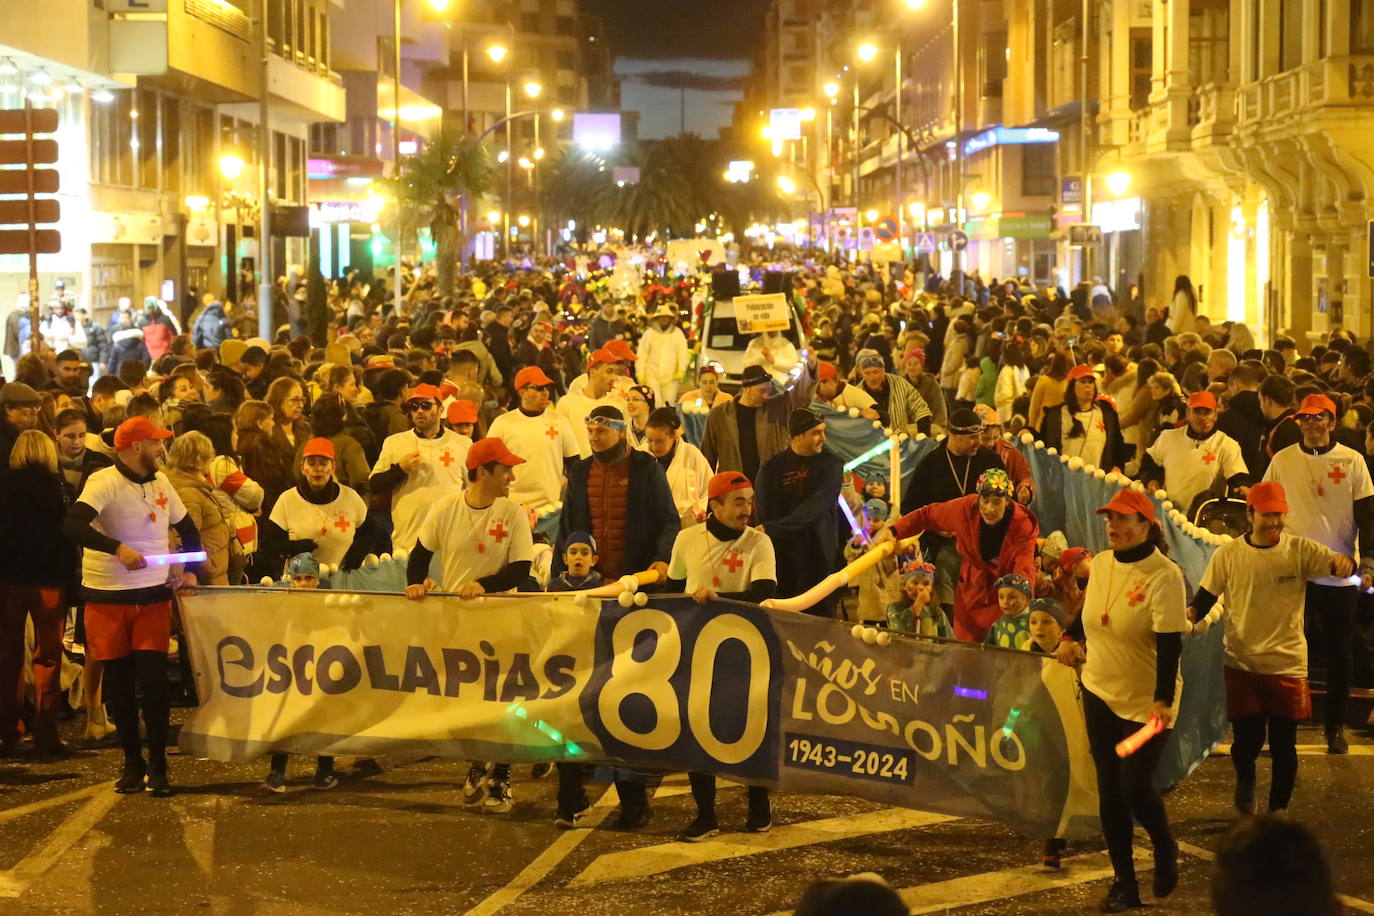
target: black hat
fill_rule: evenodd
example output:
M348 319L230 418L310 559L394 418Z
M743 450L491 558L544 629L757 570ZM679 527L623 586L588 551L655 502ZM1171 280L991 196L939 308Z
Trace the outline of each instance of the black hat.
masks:
M983 429L983 425L974 411L968 408L958 408L949 415L948 432L952 434L973 434L980 433Z
M682 423L681 418L676 408L667 406L657 408L649 414L646 425L676 430L681 428Z
M789 435L794 436L801 435L824 422L816 412L806 407L801 407L793 410L789 418Z
M240 363L254 365L265 365L268 360L268 353L260 347L256 346L249 346L243 353L240 358Z
M749 365L744 368L741 377L741 387L750 387L765 384L772 384L773 379L763 367L758 365Z

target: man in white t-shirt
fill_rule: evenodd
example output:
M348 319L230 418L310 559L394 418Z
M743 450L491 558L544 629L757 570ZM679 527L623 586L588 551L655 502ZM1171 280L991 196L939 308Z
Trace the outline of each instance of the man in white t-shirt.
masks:
M311 553L319 564L340 565L354 542L357 529L366 519L367 506L355 490L338 483L335 477L335 448L329 439L318 437L308 441L303 448L301 467L302 481L294 488L283 493L276 502L262 533L262 546L269 554L292 556L305 552Z
M1281 483L1290 509L1287 525L1294 534L1317 541L1341 556L1355 556L1357 536L1360 544L1360 585L1370 589L1374 571L1374 488L1363 455L1331 439L1337 416L1334 403L1325 395L1311 394L1304 399L1295 415L1303 440L1276 453L1263 478ZM1333 576L1321 576L1308 581L1305 604L1308 620L1316 620L1323 635L1327 669L1326 737L1330 754L1349 753L1343 725L1354 666L1353 654L1359 593L1354 580Z
M123 794L141 792L145 784L155 797L170 797L166 758L170 703L167 665L172 615L172 585L195 586L196 576L188 570L176 584L168 581L169 566L148 559L169 554L169 528L176 529L183 552L200 551L200 535L173 486L159 468L165 459L165 440L173 435L146 417L133 417L121 423L114 433L116 464L93 473L66 517L63 534L74 544L83 548L82 573L87 654L103 663L103 694L126 758L114 791ZM140 704L149 754L144 760L139 728Z
M754 491L751 481L739 471L724 471L712 476L707 489L709 515L704 523L679 531L673 546L665 591L688 593L697 604L706 604L719 597L758 603L773 596L777 588L776 558L771 538L749 525L754 509ZM688 774L698 814L681 835L688 842L699 842L719 833L715 807L716 783L713 775L693 772ZM771 805L766 787L749 786L746 831L765 832L771 827Z
M442 586L462 599L473 599L485 594L514 590L528 579L534 555L532 535L526 509L508 496L516 465L524 464L524 459L512 454L501 440L490 437L477 441L467 453L465 465L469 483L465 491L452 493L440 500L428 514L407 564L406 598L420 602L437 585L427 574L435 554L439 556ZM489 776L486 762L473 762L462 790L465 804L481 803L485 794L484 810L495 813L509 812L512 805L509 763L495 763Z
M606 342L602 348L614 359L614 369L611 380L611 391L622 398L635 383L633 364L638 358L627 341L621 338L615 338ZM586 395L591 378L589 363L584 373L576 377L568 386L568 394Z
M557 412L566 418L578 439L578 451L580 455L590 455L592 451L586 429L586 419L597 406L607 405L613 407L621 413L628 429L630 422L625 398L613 391L613 382L617 378L619 359L607 349L592 351L588 358L586 371L588 382L582 394L576 394L570 391L557 402Z
M489 437L502 440L510 451L525 458L525 465L511 486L510 497L532 509L561 501L567 462L590 454L581 451L577 433L565 415L549 408L549 388L554 382L537 366L527 366L515 375L514 386L520 401L519 407L498 416L493 422L488 432Z
M847 411L852 408L857 408L862 416L871 420L880 419L874 398L863 390L861 386L850 385L840 376L837 368L833 363L819 362L817 370L817 379L813 392L814 400L838 410Z
M423 383L412 391L402 407L410 417L414 429L387 436L369 481L373 493L390 494L392 502L393 549L409 549L413 547L430 507L443 497L466 487L465 458L472 445L471 439L442 427L442 397L437 387Z
M1268 812L1287 810L1299 768L1296 741L1298 723L1310 717L1311 707L1307 678L1307 646L1303 630L1303 604L1306 580L1326 575L1350 576L1355 562L1310 539L1284 533L1289 508L1283 486L1275 481L1263 481L1252 486L1247 495L1249 533L1226 543L1214 553L1188 611L1197 635L1225 614L1225 675L1228 717L1235 733L1231 757L1237 774L1235 806L1242 815L1254 814L1256 762L1267 736L1273 763Z
M1151 490L1165 488L1176 507L1191 518L1197 498L1211 490L1220 477L1229 489L1243 491L1250 479L1239 444L1227 434L1216 429L1217 401L1209 391L1195 392L1188 399L1185 426L1162 431L1144 455L1139 476Z

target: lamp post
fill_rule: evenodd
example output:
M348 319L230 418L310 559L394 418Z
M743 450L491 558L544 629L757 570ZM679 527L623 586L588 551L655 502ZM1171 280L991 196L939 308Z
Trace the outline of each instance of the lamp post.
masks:
M273 340L273 299L274 279L272 271L270 225L270 174L271 136L269 114L269 72L270 62L268 44L267 4L264 0L259 24L260 80L259 107L259 188L260 206L259 259L260 273L258 293L258 335L269 341Z
M539 178L532 164L530 171L530 177L533 200L532 207L533 221L530 228L531 234L531 251L534 256L538 258L539 250L538 240L539 236L539 228L541 224L539 204ZM538 81L528 80L523 87L526 97L532 101L537 100L542 91L542 86ZM542 158L542 150L540 146L540 115L537 108L534 115L534 133L535 159Z

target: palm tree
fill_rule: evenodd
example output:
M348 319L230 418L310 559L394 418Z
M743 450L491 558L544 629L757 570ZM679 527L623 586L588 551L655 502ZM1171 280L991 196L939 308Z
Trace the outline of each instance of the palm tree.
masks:
M468 241L464 236L464 216L467 201L486 192L491 186L494 166L486 150L468 133L456 127L447 126L418 153L403 159L399 177L392 182L401 215L402 234L408 239L413 237L420 226L428 225L435 244L438 288L441 295L452 295L457 262Z

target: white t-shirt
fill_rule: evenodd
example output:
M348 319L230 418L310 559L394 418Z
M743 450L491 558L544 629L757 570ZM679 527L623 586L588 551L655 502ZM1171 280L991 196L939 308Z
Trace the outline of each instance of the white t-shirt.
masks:
M526 461L514 469L515 478L510 488L510 498L535 509L561 500L564 476L564 457L587 457L588 453L581 452L576 432L566 416L548 407L539 416L531 417L517 409L499 415L490 426L487 436L502 440L510 451Z
M1356 557L1357 529L1353 509L1354 500L1374 495L1374 489L1363 457L1347 446L1336 444L1326 452L1316 455L1306 453L1298 443L1278 451L1263 478L1280 482L1284 488L1289 508L1287 528L1293 535L1309 538L1344 556ZM1354 587L1350 580L1327 575L1314 579L1317 584ZM1366 548L1374 556L1374 544Z
M115 465L91 473L78 500L96 510L97 516L91 525L94 529L130 547L145 556L169 553L169 528L187 515L184 505L167 476L160 471L146 485L131 481ZM131 590L158 586L168 581L169 567L150 564L139 570L129 570L113 555L85 547L82 559L82 582L85 587L105 591ZM22 520L6 519L6 524L22 524Z
M565 417L572 427L578 442L578 452L582 455L590 455L592 451L586 427L586 419L597 406L607 405L617 408L626 424L627 439L633 440L626 400L613 390L597 400L587 395L569 393L560 398L556 406L557 412Z
M317 504L307 501L295 487L284 492L276 502L270 516L270 521L282 528L291 540L313 539L317 547L311 552L318 562L336 565L341 562L351 546L358 527L366 518L367 509L363 500L352 488L340 485L338 496L329 503Z
M707 490L713 471L704 456L698 448L680 437L673 456L665 472L683 530L699 523L696 514L697 510L705 511ZM647 442L638 445L640 450L648 451Z
M1197 496L1211 488L1219 474L1223 480L1248 472L1238 443L1226 433L1215 430L1205 439L1190 438L1187 426L1164 430L1146 452L1165 472L1164 486L1176 507L1184 513L1190 513L1193 501Z
M1156 634L1187 631L1185 580L1179 567L1157 551L1135 563L1118 563L1112 551L1104 551L1093 558L1082 614L1087 659L1082 671L1082 685L1106 703L1118 717L1143 724L1147 722L1154 699L1157 664ZM1173 709L1177 709L1182 691L1181 668L1176 683Z
M719 593L745 592L752 582L762 580L777 581L774 547L770 539L753 528L746 528L735 540L723 542L715 538L703 523L680 531L675 539L669 564L669 578L686 580L685 591L690 593L701 587L708 587Z
M1062 438L1063 444L1062 453L1069 457L1081 457L1086 464L1099 466L1106 446L1105 423L1100 409L1094 407L1089 411L1074 413L1071 419L1065 418ZM1085 437L1069 438L1069 431L1072 427L1072 419L1078 419L1085 432Z
M422 439L412 430L390 435L384 442L373 474L385 471L398 464L402 458L417 451L421 454L421 464L392 492L393 548L412 549L430 507L446 494L465 489L467 481L466 456L472 445L472 440L449 429L434 439Z
M468 506L464 492L453 492L439 500L429 512L419 533L419 542L438 556L441 570L440 585L443 590L453 592L470 582L498 573L509 563L534 560L533 541L526 510L512 498L499 497L487 508L478 510Z
M612 381L612 393L619 395L623 400L625 392L635 384L634 378L617 374ZM567 394L586 395L586 390L589 383L589 375L585 372L578 376L568 385Z
M1226 663L1232 667L1260 674L1307 677L1307 645L1303 630L1306 580L1329 574L1332 552L1309 538L1296 537L1285 532L1273 548L1256 548L1244 538L1236 538L1222 545L1211 557L1200 587L1224 600Z

